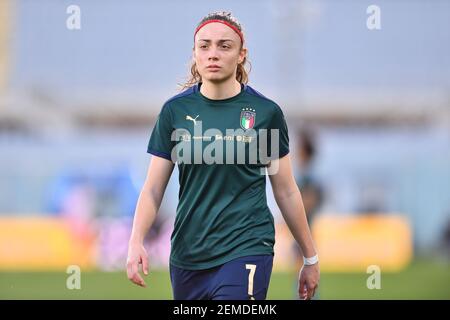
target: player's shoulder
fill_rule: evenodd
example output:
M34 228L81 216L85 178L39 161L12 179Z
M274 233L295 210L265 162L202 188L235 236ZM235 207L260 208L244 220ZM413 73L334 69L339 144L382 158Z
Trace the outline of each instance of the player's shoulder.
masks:
M278 103L277 103L273 100L269 98L265 95L251 86L249 85L245 85L245 90L247 94L263 103L269 108L273 109L274 113L276 111L281 111L281 108Z
M195 86L192 86L173 96L166 100L163 105L162 109L171 109L172 107L175 103L180 101L191 96L195 93Z

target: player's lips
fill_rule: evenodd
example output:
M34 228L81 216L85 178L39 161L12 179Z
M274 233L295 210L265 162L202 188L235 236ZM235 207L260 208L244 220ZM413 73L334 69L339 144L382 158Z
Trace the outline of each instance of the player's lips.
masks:
M207 66L207 69L210 70L217 70L221 68L220 66L216 65L211 65Z

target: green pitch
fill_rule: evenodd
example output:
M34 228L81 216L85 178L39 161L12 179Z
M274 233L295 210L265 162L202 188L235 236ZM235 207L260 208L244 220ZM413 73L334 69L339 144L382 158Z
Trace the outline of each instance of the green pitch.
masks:
M141 288L129 283L125 272L82 272L81 277L81 290L69 290L65 287L68 274L61 272L0 272L0 299L172 299L169 274L164 271L155 271L146 277L147 288ZM392 274L381 274L381 290L369 290L366 286L366 281L369 275L364 273L360 274L341 274L321 273L321 285L319 293L320 299L450 299L450 274L448 262L427 262L420 260L415 262L403 272ZM267 299L293 299L295 292L295 275L291 273L273 273Z

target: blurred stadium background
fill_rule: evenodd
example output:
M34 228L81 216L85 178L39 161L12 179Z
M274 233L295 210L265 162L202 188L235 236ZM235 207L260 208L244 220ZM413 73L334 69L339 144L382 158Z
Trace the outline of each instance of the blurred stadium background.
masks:
M147 143L156 117L164 101L178 92L177 84L187 76L194 26L208 11L231 10L244 25L252 68L250 85L281 104L288 123L296 176L304 197L321 260L322 274L319 299L450 299L450 1L349 1L316 0L280 1L175 1L0 0L0 299L103 299L172 299L167 267L178 186L176 168L169 184L158 220L146 239L153 273L147 279L148 289L134 287L127 279L124 270L128 240L135 206L150 157L146 152ZM268 180L267 195L277 226L275 266L268 299L294 299L298 266L296 250L273 198ZM81 290L67 290L66 285L68 265L81 267ZM366 25L368 6L373 4L381 8L381 30L369 30ZM71 4L81 8L81 30L69 30L65 24L71 14L66 11ZM381 289L367 289L368 269L373 264L381 269Z

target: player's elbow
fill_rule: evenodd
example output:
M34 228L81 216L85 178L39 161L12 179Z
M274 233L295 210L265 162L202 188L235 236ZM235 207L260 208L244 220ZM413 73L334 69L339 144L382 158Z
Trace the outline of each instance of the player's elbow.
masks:
M164 194L164 190L160 185L152 183L152 181L146 181L143 186L141 192L141 196L143 196L147 197L154 203L159 207L159 206L162 201L163 196Z
M274 189L274 197L277 203L284 201L290 198L295 195L300 194L300 192L297 185L295 184L285 184Z

